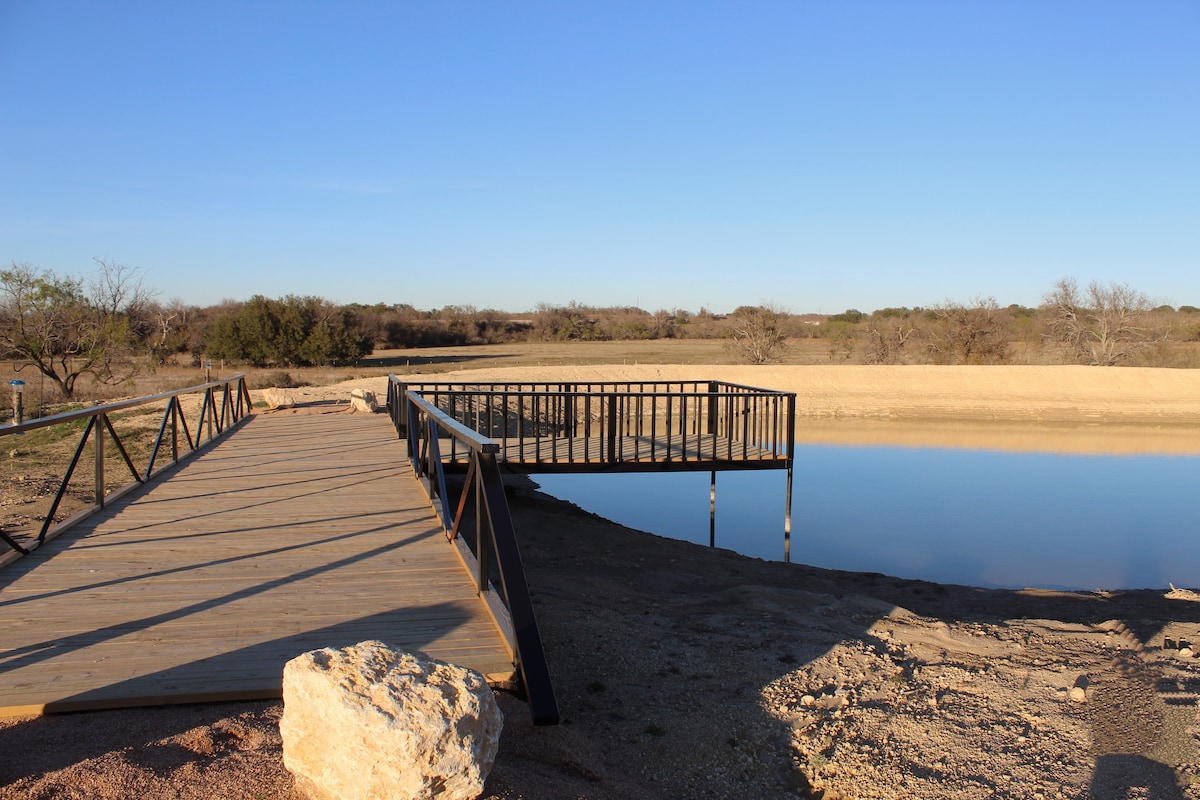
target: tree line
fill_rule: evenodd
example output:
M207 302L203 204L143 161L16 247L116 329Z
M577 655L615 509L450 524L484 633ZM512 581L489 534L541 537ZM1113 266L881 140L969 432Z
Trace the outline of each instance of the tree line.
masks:
M883 308L867 313L852 308L834 315L795 314L778 305L742 306L728 314L674 309L541 304L523 314L459 305L421 311L408 304L338 304L315 296L254 297L201 308L176 299L163 304L145 284L138 269L99 259L91 277L63 276L16 262L0 272L0 360L31 363L67 398L74 396L77 382L85 376L99 383L121 383L138 370L170 359L192 363L220 359L264 368L350 363L377 350L530 341L591 341L651 339L722 339L736 361L763 364L786 358L790 342L819 339L832 363L902 364L1084 363L1105 366L1121 364L1164 364L1164 348L1171 343L1200 341L1200 307L1153 305L1147 296L1125 284L1080 284L1069 278L1054 283L1039 307L1001 306L991 297L912 308Z

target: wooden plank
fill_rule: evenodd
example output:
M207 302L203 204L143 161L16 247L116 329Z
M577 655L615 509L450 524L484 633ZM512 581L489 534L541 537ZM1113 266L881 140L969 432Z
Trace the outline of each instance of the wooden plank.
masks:
M279 695L283 663L304 650L377 638L475 668L499 681L513 679L512 656L407 466L402 448L384 415L280 414L256 416L233 435L177 469L170 479L139 490L0 572L0 715Z

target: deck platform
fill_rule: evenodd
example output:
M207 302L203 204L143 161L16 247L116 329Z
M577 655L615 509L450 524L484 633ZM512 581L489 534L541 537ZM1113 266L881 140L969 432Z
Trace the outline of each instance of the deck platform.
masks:
M160 481L130 495L0 571L0 716L184 702L279 697L284 663L302 651L379 639L479 670L495 682L513 679L513 657L411 472L402 444L384 415L275 413L252 416L241 429Z
M505 471L521 473L558 472L602 472L608 469L620 471L686 471L690 470L778 468L779 455L768 449L708 434L686 436L658 434L654 437L630 435L614 438L565 436L523 439L515 438L497 439L498 455ZM444 452L442 456L444 462L454 465L463 460L464 452Z

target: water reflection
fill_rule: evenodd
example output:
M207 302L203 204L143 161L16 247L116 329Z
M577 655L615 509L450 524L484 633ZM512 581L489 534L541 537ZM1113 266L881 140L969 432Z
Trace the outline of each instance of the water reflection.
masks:
M1157 588L1195 584L1200 571L1200 549L1190 536L1195 514L1194 494L1200 475L1200 437L1191 431L1153 429L1019 428L1015 426L934 426L826 423L801 429L796 457L792 559L817 566L992 587L1037 587L1072 589ZM708 473L534 476L547 492L629 526L702 544L708 543ZM716 544L758 557L778 560L783 554L784 475L777 472L725 472L718 475ZM840 429L843 435L838 444L823 441ZM950 435L959 435L957 447L944 444ZM909 446L909 442L932 442L939 446ZM1050 442L1066 452L1046 452Z

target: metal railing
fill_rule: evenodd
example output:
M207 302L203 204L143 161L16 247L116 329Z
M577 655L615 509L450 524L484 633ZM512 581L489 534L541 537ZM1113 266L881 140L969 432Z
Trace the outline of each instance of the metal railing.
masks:
M239 375L169 392L81 409L20 423L0 426L0 438L21 436L36 430L75 423L84 423L82 433L52 502L42 519L35 540L24 544L0 528L0 540L23 556L72 525L101 509L107 504L149 481L228 432L251 412L252 404L244 375ZM144 468L137 467L111 418L119 412L164 401L166 406ZM92 445L94 468L94 486L91 505L54 526L54 520L89 441ZM109 491L105 471L105 432L132 476L132 480ZM180 403L181 396L202 393L193 433ZM168 463L163 464L160 454L164 447L169 449Z
M790 561L796 418L796 394L715 380L685 381L491 383L404 382L393 375L389 385L389 408L394 409L393 421L403 439L407 424L399 399L414 391L450 419L495 442L505 470L531 473L629 471L708 471L710 475L710 544L715 546L715 501L717 472L729 470L771 469L786 470L783 535L784 561ZM470 451L452 437L438 453L447 471L463 471Z
M397 392L412 389L448 416L474 431L498 442L501 460L530 467L617 466L652 469L765 468L780 468L790 464L794 455L795 394L715 381L482 384L423 383L407 385L396 379ZM452 465L461 459L453 441L444 456ZM404 420L394 420L401 431Z
M413 471L437 513L449 540L455 545L510 648L528 700L534 724L557 724L559 714L497 460L499 445L447 415L414 391L407 391L394 375L389 380L387 405L391 419L406 440ZM448 492L445 465L441 451L443 440L447 440L465 456L468 471L456 502ZM500 584L499 593L491 581L494 573ZM473 521L473 542L466 538Z

